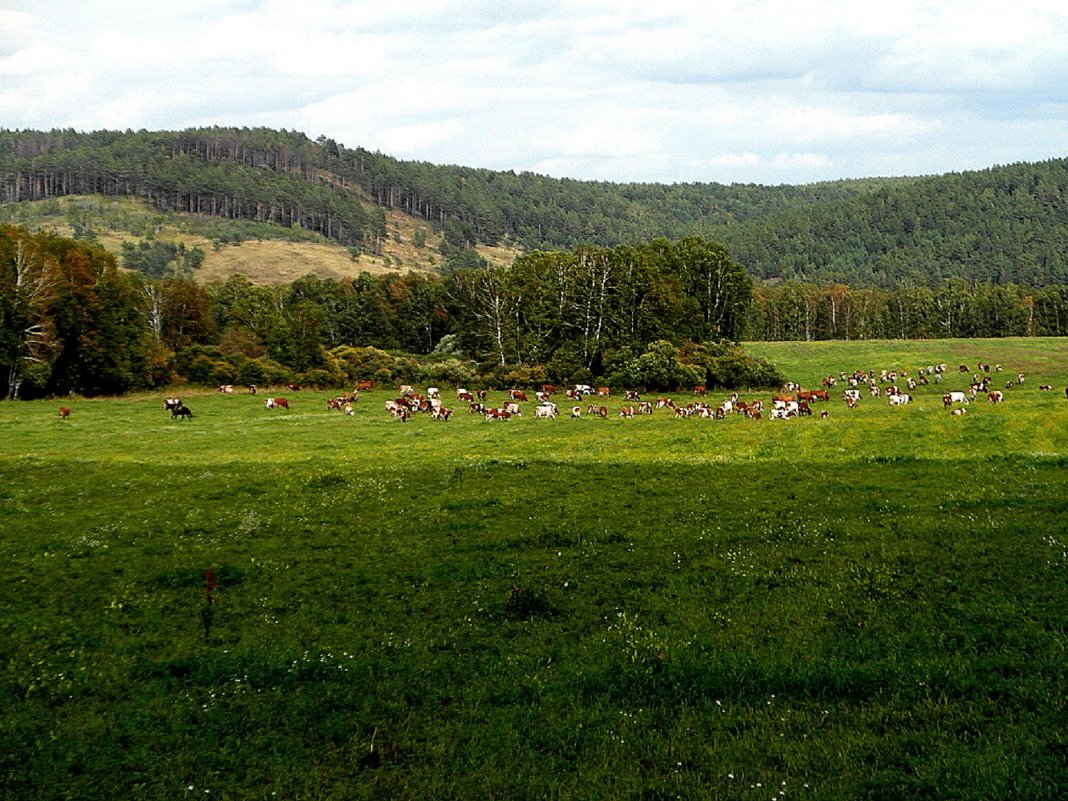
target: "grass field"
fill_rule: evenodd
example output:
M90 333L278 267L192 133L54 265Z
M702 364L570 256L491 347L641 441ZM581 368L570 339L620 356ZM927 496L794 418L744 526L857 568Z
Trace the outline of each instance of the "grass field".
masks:
M0 404L0 643L0 797L16 799L404 799L540 798L623 799L1061 799L1068 787L1068 652L1068 340L1000 340L905 343L759 343L748 348L808 387L830 372L986 361L1027 377L1001 404L974 403L962 418L942 409L941 390L967 388L956 373L900 409L865 397L853 412L836 396L825 420L677 420L663 412L646 418L485 421L461 411L449 423L392 421L383 411L384 391L363 395L352 418L325 409L326 393L288 393L292 410L265 410L262 397L181 391L195 418L172 422L158 395L65 400L72 417L60 421L57 401Z

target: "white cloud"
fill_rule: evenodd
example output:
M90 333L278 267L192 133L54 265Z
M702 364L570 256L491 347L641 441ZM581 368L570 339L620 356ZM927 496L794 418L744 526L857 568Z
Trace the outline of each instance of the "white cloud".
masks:
M379 134L380 148L386 152L401 156L409 156L417 154L428 147L464 135L464 123L457 118L438 121L382 130Z
M901 0L890 5L837 0L562 0L534 4L512 0L412 0L400 5L368 0L193 0L167 5L130 0L5 0L0 15L0 110L5 127L179 128L202 124L269 125L426 160L613 180L739 180L787 182L851 176L943 171L1006 161L1062 156L1068 112L1068 8L1058 1Z

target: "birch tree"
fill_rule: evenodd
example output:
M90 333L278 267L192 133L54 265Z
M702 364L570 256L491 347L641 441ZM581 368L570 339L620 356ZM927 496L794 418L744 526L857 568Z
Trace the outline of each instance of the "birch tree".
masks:
M16 234L0 252L0 317L3 321L1 363L5 363L7 373L5 394L8 399L17 399L26 376L35 375L41 385L47 381L49 370L60 349L51 312L57 297L58 275L56 264L29 239Z

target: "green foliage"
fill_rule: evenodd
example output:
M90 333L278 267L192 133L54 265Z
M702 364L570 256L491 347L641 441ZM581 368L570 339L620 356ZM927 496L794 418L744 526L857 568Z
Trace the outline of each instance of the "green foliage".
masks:
M695 385L703 383L703 375L690 365L684 364L679 360L679 350L669 341L658 341L650 344L645 352L620 364L605 377L611 385L617 387L644 388L651 391L674 391L691 388Z

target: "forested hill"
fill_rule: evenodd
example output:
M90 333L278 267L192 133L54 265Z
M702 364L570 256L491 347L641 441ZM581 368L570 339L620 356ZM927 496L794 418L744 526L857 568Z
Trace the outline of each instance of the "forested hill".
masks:
M581 244L620 245L697 235L722 242L756 278L791 278L893 287L904 281L934 285L954 276L980 282L1068 283L1068 159L923 178L892 178L787 186L699 184L618 184L547 178L539 175L410 162L294 132L253 129L210 128L173 132L0 131L0 202L7 203L73 194L135 195L161 208L311 230L349 247L372 249L386 235L383 209L399 210L432 223L445 234L446 264L468 264L473 244L510 244L525 250L573 248Z

